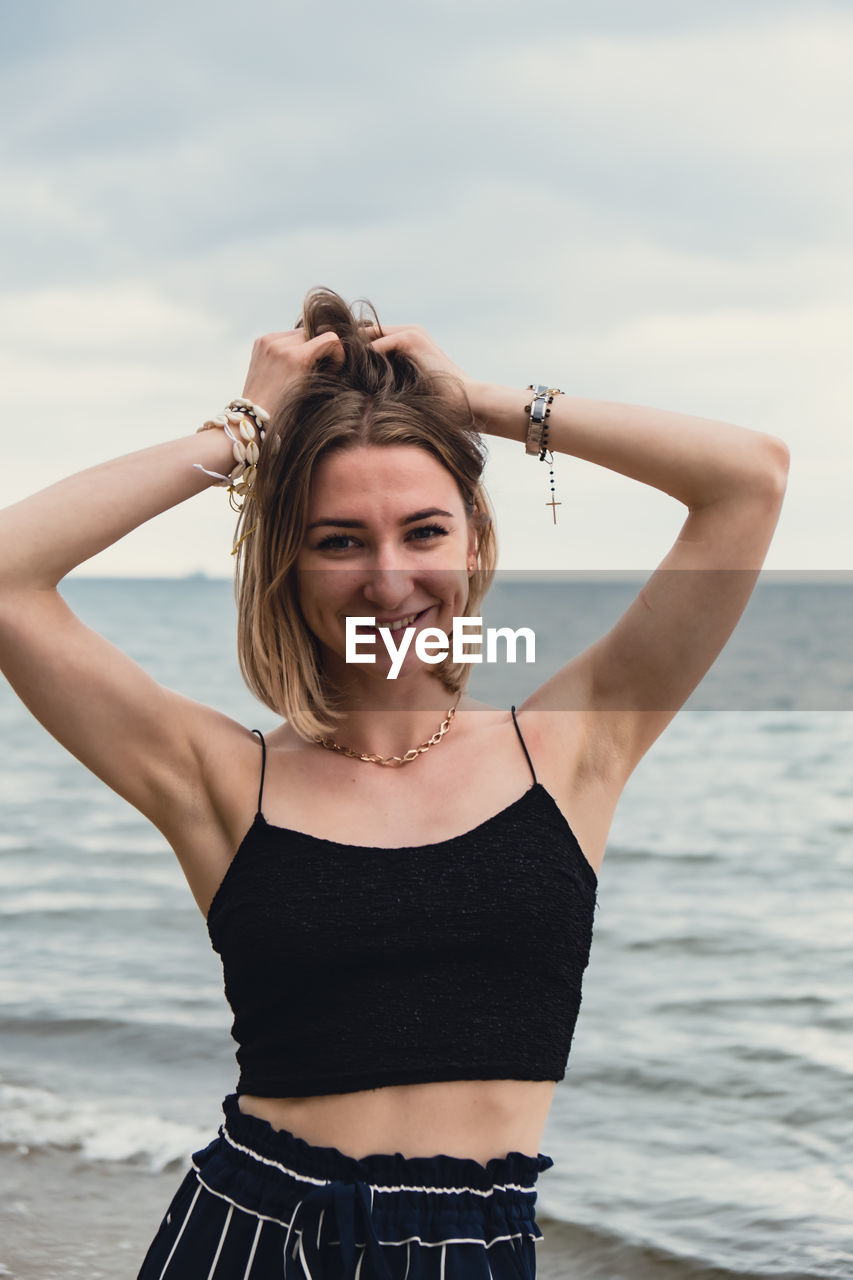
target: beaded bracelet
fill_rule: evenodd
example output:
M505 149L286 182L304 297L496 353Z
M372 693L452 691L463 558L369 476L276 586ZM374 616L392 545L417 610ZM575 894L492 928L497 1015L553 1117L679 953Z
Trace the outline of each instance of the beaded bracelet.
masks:
M259 444L264 441L270 417L266 410L241 396L230 401L221 414L206 420L197 432L221 428L232 442L232 453L236 465L228 475L209 470L199 462L192 465L219 482L220 487L227 487L231 508L238 512L242 509L242 505L254 486L257 466L260 454ZM239 430L239 435L235 434L234 427Z
M555 500L555 488L552 451L548 447L548 431L551 406L555 396L565 394L558 388L540 384L530 384L527 389L534 392L531 402L524 407L529 416L529 422L526 440L526 453L530 455L538 455L540 461L548 462L550 470L550 482L551 500L544 505L552 507L553 521L556 525L556 505L563 505Z

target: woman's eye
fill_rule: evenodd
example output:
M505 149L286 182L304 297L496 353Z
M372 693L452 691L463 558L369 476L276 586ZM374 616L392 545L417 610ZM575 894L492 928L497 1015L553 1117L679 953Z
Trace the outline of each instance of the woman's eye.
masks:
M435 537L444 536L448 535L448 530L440 525L434 524L419 526L413 530L411 536L416 540L431 540Z
M326 536L317 545L316 550L323 551L347 550L358 541L351 535L339 533ZM431 524L417 527L407 535L410 540L417 541L431 541L448 535L448 529L438 524Z
M328 536L316 545L318 550L329 550L346 549L346 544L355 541L351 535L337 534Z

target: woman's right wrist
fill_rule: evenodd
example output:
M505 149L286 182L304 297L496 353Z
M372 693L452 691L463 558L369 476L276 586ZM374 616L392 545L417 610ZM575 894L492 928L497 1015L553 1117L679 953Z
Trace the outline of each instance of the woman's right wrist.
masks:
M215 470L200 462L194 463L195 468L204 473L221 486L227 488L232 506L239 510L243 500L250 494L255 482L256 470L270 417L265 408L246 397L236 397L227 404L221 413L205 420L197 430L198 433L214 432L227 442L227 448L230 454L222 465L222 470Z

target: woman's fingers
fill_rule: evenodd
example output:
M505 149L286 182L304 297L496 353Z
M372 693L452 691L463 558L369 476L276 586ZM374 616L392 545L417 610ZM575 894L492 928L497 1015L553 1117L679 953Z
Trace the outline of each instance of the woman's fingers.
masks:
M423 327L414 325L383 327L382 336L371 339L371 346L382 355L394 351L399 351L412 357L421 367L430 372L448 374L458 378L464 383L466 379L464 374L437 345Z
M383 327L380 337L378 328L373 325L372 330L377 336L371 337L371 329L365 331L374 349L381 353L387 353L394 350L403 352L421 360L424 364L434 366L437 360L447 360L423 328L415 326L397 326Z
M303 355L307 358L309 363L313 363L324 357L332 357L338 364L343 363L345 356L343 346L338 335L331 331L319 335L313 339L304 342L303 349Z
M364 326L364 334L378 350L404 350L414 353L420 350L439 350L424 327L416 325L379 326L374 323Z
M371 340L371 346L377 351L381 353L386 353L392 350L398 350L402 349L398 335L392 334L388 334Z
M255 342L243 394L272 413L289 384L306 374L319 361L324 358L339 366L345 362L345 350L338 334L333 331L322 333L308 340L302 328L264 335ZM377 352L387 354L396 351L409 356L426 371L436 374L451 375L466 384L466 376L437 345L421 325L404 325L381 327L374 323L366 323L361 331Z
M263 335L255 341L242 395L273 413L283 394L291 383L301 377L323 357L330 357L337 363L342 363L345 357L343 347L337 334L333 332L324 333L307 340L303 329Z

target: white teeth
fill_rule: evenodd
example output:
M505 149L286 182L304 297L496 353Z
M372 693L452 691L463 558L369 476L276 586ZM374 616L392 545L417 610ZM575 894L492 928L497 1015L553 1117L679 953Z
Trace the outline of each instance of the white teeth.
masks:
M380 624L382 625L386 625L391 632L394 632L413 624L418 615L417 613L406 618L400 620L392 624Z

